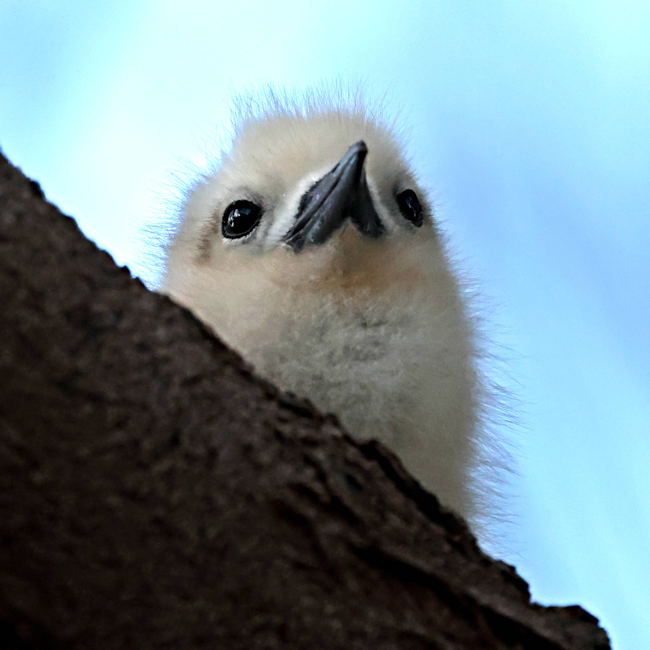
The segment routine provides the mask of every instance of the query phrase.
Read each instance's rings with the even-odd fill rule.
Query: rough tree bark
[[[148,290],[82,236],[74,222],[45,201],[39,187],[2,158],[0,167],[0,648],[402,648],[475,649],[479,648],[608,649],[607,636],[593,617],[578,607],[546,608],[530,603],[527,585],[511,567],[482,555],[466,525],[420,487],[380,444],[354,442],[334,422],[256,378],[238,356],[221,344],[188,312]]]

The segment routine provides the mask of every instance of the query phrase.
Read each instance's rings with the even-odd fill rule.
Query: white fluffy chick
[[[482,519],[485,494],[471,482],[477,466],[482,385],[477,368],[477,345],[464,287],[451,264],[429,200],[390,128],[358,106],[347,108],[322,101],[300,106],[276,101],[264,110],[249,107],[239,119],[230,151],[223,154],[213,173],[202,175],[188,194],[176,232],[167,247],[167,264],[161,290],[191,310],[268,379],[282,389],[311,400],[321,411],[335,413],[350,433],[359,438],[377,438],[399,456],[407,469],[445,504],[471,520]]]

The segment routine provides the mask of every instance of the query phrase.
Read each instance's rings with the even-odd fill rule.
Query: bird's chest
[[[326,307],[284,319],[274,338],[250,350],[247,356],[261,374],[283,389],[309,399],[323,411],[335,413],[352,433],[363,435],[377,433],[378,421],[385,427],[395,410],[405,407],[412,397],[412,386],[418,382],[413,378],[421,368],[425,345],[412,321],[389,310],[368,312],[343,311]]]

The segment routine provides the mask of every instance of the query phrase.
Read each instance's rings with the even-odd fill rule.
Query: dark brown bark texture
[[[39,187],[2,158],[0,167],[0,648],[214,648],[477,649],[481,648],[608,649],[607,635],[581,607],[546,608],[530,603],[527,585],[509,566],[483,555],[463,521],[444,509],[407,474],[391,453],[375,442],[354,442],[335,422],[255,377],[245,363],[210,334],[189,312],[147,289],[82,235],[74,222],[45,201]]]

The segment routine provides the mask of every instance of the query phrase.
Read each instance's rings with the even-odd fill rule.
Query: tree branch
[[[39,187],[0,156],[0,617],[0,646],[16,648],[455,648],[608,649],[607,634],[580,607],[544,608],[530,603],[527,586],[511,567],[483,556],[464,523],[423,490],[380,443],[353,441],[335,422],[255,377],[241,359],[217,340],[191,314],[164,297],[153,294],[82,236],[74,222],[45,201]]]

